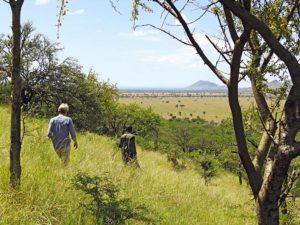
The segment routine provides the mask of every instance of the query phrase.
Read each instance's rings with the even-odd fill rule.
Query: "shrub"
[[[208,154],[199,154],[198,152],[194,152],[196,153],[193,153],[192,157],[194,161],[196,168],[199,172],[204,180],[206,186],[207,185],[208,185],[212,179],[213,178],[217,175],[218,171],[220,168],[220,164],[217,159],[213,156]]]
[[[131,207],[132,203],[130,199],[119,199],[118,197],[119,189],[111,180],[106,174],[101,177],[96,176],[92,177],[84,173],[80,172],[73,177],[72,182],[73,186],[76,190],[80,190],[90,198],[90,202],[80,202],[80,206],[87,210],[94,217],[96,225],[121,225],[126,223],[126,220],[131,219],[139,220],[147,222],[153,222],[152,220],[143,216],[143,214],[147,209],[143,206],[139,206],[135,208]]]

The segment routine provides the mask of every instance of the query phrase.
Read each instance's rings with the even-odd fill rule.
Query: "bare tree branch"
[[[186,22],[171,0],[166,0],[167,4],[166,9],[168,9],[173,12],[175,18],[177,18],[180,23],[181,23],[186,34],[192,45],[193,45],[197,52],[204,62],[204,63],[208,65],[208,66],[225,85],[229,84],[228,83],[228,80],[212,63],[207,57],[193,36],[193,35],[190,30],[187,23]]]
[[[137,25],[136,28],[143,27],[144,27],[148,26],[158,30],[168,35],[178,41],[184,44],[189,46],[193,46],[193,45],[187,42],[186,42],[179,38],[167,31],[161,28],[154,26],[156,25],[149,24],[145,24],[143,25]]]
[[[240,75],[242,76],[240,78],[239,76],[238,83],[242,81],[244,78],[245,80],[245,78],[247,75],[248,74],[244,73]]]
[[[231,12],[225,7],[223,7],[224,9],[224,11],[228,27],[232,40],[235,43],[238,39],[238,35],[235,28],[234,23]]]
[[[206,35],[205,36],[212,45],[216,50],[216,51],[220,52],[219,53],[226,62],[230,65],[231,65],[231,63],[226,57],[222,51],[218,48],[219,47],[215,45],[217,44],[214,44],[212,40]]]
[[[173,17],[177,18],[176,14],[173,12],[171,8],[167,5],[165,1],[163,2],[158,1],[160,0],[153,0],[153,2],[156,2],[158,4],[172,15],[173,15]]]
[[[283,191],[282,196],[281,194],[280,198],[278,202],[278,205],[281,206],[282,204],[286,199],[292,188],[295,181],[299,178],[300,174],[300,172],[296,171],[296,170],[294,167],[291,175],[290,178],[290,179],[288,183]]]
[[[223,34],[225,45],[228,47],[226,47],[229,51],[230,52],[232,53],[232,49],[229,41],[227,37],[225,28],[221,21],[220,17],[218,13],[216,13],[217,18],[222,32]]]
[[[267,134],[273,143],[274,145],[278,146],[278,144],[276,140],[275,139],[275,138],[271,132],[271,130],[266,127],[265,122],[266,122],[262,117],[260,114],[258,114],[261,121],[261,123],[263,126],[264,130]]]
[[[184,11],[184,10],[190,2],[190,0],[186,0],[185,4],[183,6],[179,11],[180,13]]]
[[[117,8],[117,7],[113,1],[114,0],[109,0],[111,6],[114,10],[115,11],[120,15],[123,15],[121,13]]]

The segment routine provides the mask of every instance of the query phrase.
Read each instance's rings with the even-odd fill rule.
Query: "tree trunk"
[[[261,175],[257,173],[249,155],[246,142],[243,124],[241,108],[240,107],[238,99],[238,90],[236,85],[234,86],[229,86],[228,89],[228,95],[230,107],[232,115],[234,130],[235,134],[235,138],[237,142],[238,149],[238,153],[242,163],[246,171],[246,172],[252,192],[255,198],[257,197],[262,181]]]
[[[256,210],[258,222],[259,225],[279,225],[279,200],[281,193],[282,186],[287,176],[289,167],[290,166],[291,158],[287,155],[281,153],[280,155],[275,155],[271,165],[270,172],[265,174],[264,180],[260,191],[258,196],[256,200]]]
[[[21,112],[21,82],[20,69],[21,47],[21,11],[23,0],[11,0],[10,5],[12,12],[12,21],[13,43],[13,48],[12,52],[13,58],[11,75],[12,89],[11,123],[11,136],[10,159],[10,183],[12,188],[16,188],[20,185],[21,181],[21,162],[20,158],[21,148],[21,128],[20,124]]]

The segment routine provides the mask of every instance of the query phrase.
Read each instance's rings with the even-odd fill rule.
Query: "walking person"
[[[139,165],[137,161],[137,156],[135,140],[135,136],[133,133],[133,129],[131,125],[129,125],[124,128],[124,133],[121,137],[120,139],[119,146],[121,148],[122,154],[122,158],[125,165],[130,164],[134,165],[137,167],[139,167]]]
[[[60,158],[64,166],[67,166],[70,160],[70,151],[71,147],[70,146],[71,142],[70,135],[74,143],[74,148],[76,149],[78,148],[78,144],[76,139],[76,135],[73,123],[71,118],[67,116],[69,111],[69,107],[67,104],[63,103],[58,107],[58,116],[55,117],[50,120],[48,130],[48,136],[52,141],[53,146],[55,151]]]

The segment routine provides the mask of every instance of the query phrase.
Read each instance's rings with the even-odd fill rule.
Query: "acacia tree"
[[[57,54],[61,49],[57,43],[53,43],[44,35],[39,33],[35,34],[33,26],[31,23],[26,23],[22,26],[21,33],[21,37],[22,41],[21,46],[21,65],[20,74],[22,82],[21,99],[22,110],[27,111],[32,107],[30,103],[32,102],[40,104],[39,107],[43,104],[48,104],[51,100],[52,94],[51,92],[60,81],[68,79],[61,75],[58,69],[61,65],[58,62]],[[9,72],[12,67],[11,55],[12,49],[12,36],[8,35],[0,35],[0,60],[1,64],[0,73],[0,83],[6,84],[10,83],[9,76]],[[65,59],[62,64],[67,62],[69,59]]]
[[[151,2],[155,3],[164,10],[163,17],[163,24],[159,27],[152,24],[146,24],[169,35],[184,44],[193,47],[204,62],[211,70],[228,88],[228,95],[239,156],[247,175],[248,179],[256,204],[258,224],[279,224],[279,206],[282,199],[280,198],[284,182],[287,176],[291,161],[300,154],[300,143],[294,139],[300,127],[300,75],[299,64],[296,57],[299,53],[299,35],[293,33],[297,27],[299,19],[299,8],[298,1],[254,1],[259,7],[252,9],[250,0],[239,1],[225,0],[220,0],[221,5],[217,2],[212,2],[209,6],[203,7],[204,13],[192,21],[199,21],[204,14],[210,12],[215,13],[220,24],[222,38],[217,38],[217,42],[224,41],[221,46],[208,37],[209,41],[219,54],[222,61],[228,64],[228,76],[218,68],[219,60],[214,64],[197,41],[191,27],[193,23],[186,20],[184,14],[190,6],[199,11],[201,7],[198,1],[192,0],[181,1],[163,0],[144,1],[134,0],[133,19],[137,19],[139,6],[149,11],[147,3]],[[240,105],[238,97],[238,87],[240,79],[246,76],[250,78],[255,100],[264,130],[254,155],[250,154]],[[285,100],[284,110],[279,118],[274,115],[267,103],[263,90],[260,86],[265,75],[277,73],[282,76],[284,68],[287,68],[292,82],[292,86]],[[178,37],[164,27],[168,17],[175,18],[183,29],[186,38]],[[271,63],[278,62],[278,58],[285,62],[283,67]],[[249,12],[255,13],[260,18],[272,18],[269,20],[260,20]],[[287,34],[283,33],[284,29],[277,29],[277,25],[286,28]],[[293,43],[285,47],[280,43]],[[255,31],[257,29],[263,40]],[[264,10],[270,6],[272,10]],[[282,21],[277,19],[283,17]],[[272,32],[269,27],[274,28]]]
[[[275,136],[272,136],[274,144],[269,154],[268,161],[262,183],[256,201],[259,224],[278,224],[278,204],[281,188],[288,171],[291,161],[300,155],[300,143],[296,140],[296,136],[299,131],[300,125],[300,114],[299,110],[300,106],[300,65],[296,55],[291,51],[281,44],[277,37],[266,24],[251,13],[245,11],[243,7],[238,2],[232,1],[220,0],[221,3],[249,25],[259,32],[273,52],[285,63],[292,81],[292,87],[288,94],[284,107],[282,117],[280,120]],[[298,1],[294,1],[298,9],[298,17],[299,15],[299,8]]]

